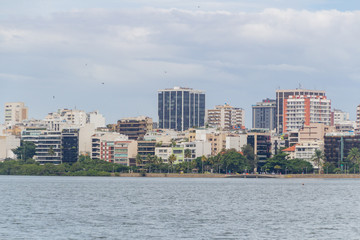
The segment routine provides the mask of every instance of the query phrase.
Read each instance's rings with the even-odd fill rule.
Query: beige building
[[[17,123],[21,123],[24,120],[28,118],[28,109],[23,102],[7,102],[9,103],[5,103],[5,123],[9,125],[13,125]]]
[[[211,154],[212,156],[216,155],[221,152],[222,149],[226,149],[226,138],[227,134],[223,133],[209,133],[207,134],[206,135],[206,141],[211,143]]]
[[[322,123],[311,123],[307,126],[303,126],[305,127],[299,131],[299,142],[303,142],[320,141],[324,141],[324,137],[326,133],[332,132],[336,129],[334,127],[328,126]]]
[[[209,126],[217,128],[224,129],[242,128],[245,124],[245,113],[244,109],[240,108],[233,107],[228,104],[223,104],[225,105],[219,105],[214,108],[216,109],[209,109],[207,112],[208,121],[207,121]]]

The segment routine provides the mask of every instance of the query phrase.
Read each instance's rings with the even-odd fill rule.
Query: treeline
[[[25,161],[21,160],[7,160],[3,162],[0,162],[0,175],[25,175],[48,176],[109,176],[113,173],[115,174],[129,171],[129,167],[123,165],[111,163],[101,160],[94,160],[88,157],[80,156],[79,161],[75,163],[71,164],[65,163],[56,165],[49,163],[42,165],[36,162],[32,158]]]

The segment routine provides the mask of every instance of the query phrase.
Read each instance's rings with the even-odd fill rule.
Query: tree
[[[48,153],[51,157],[52,156],[56,155],[55,150],[54,152],[53,146],[50,146],[49,151],[48,149]]]
[[[320,175],[321,171],[321,164],[322,160],[324,157],[323,152],[321,150],[317,149],[317,151],[316,149],[312,159],[315,164],[318,168],[318,172]]]
[[[136,160],[136,164],[137,166],[141,166],[143,164],[143,160],[140,154],[137,154],[135,160]]]
[[[202,173],[204,173],[203,169],[203,165],[206,160],[207,162],[207,158],[203,155],[201,158],[202,166]]]
[[[190,163],[189,162],[189,157],[190,159],[192,154],[190,149],[185,149],[184,152],[184,156],[188,166],[188,171],[186,172],[189,172],[189,167]]]
[[[168,160],[171,165],[173,171],[173,164],[176,160],[177,159],[175,155],[173,154],[171,154],[168,159]]]
[[[359,149],[354,147],[355,148],[351,148],[348,153],[347,159],[353,163],[356,164],[358,164],[359,170],[359,174],[360,172],[360,163],[359,165],[360,157],[360,151]],[[355,165],[354,167],[354,172],[355,170]]]
[[[16,155],[18,159],[21,159],[25,161],[28,159],[32,159],[35,154],[36,150],[36,145],[32,142],[25,141],[21,141],[20,146],[15,149],[12,150],[15,155]]]
[[[243,154],[246,158],[248,163],[251,167],[252,168],[257,170],[257,166],[258,158],[254,153],[254,151],[253,147],[249,144],[245,145],[244,145],[241,150],[242,150]]]

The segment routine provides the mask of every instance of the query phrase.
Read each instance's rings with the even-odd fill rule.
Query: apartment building
[[[284,106],[283,111],[283,132],[291,131],[300,129],[307,125],[311,123],[323,123],[326,125],[330,126],[331,122],[331,101],[324,96],[298,95],[300,96],[290,96],[282,101]]]
[[[115,127],[116,132],[123,134],[128,136],[130,140],[142,140],[147,132],[147,131],[151,131],[153,126],[153,122],[151,118],[150,117],[140,116],[141,117],[131,118],[124,118],[118,121],[116,126]]]
[[[276,111],[277,111],[276,115],[277,119],[276,123],[277,133],[283,133],[284,131],[284,124],[286,115],[284,115],[284,110],[285,106],[284,104],[285,100],[289,98],[291,96],[295,97],[300,96],[325,96],[325,91],[312,90],[308,90],[299,88],[300,89],[286,90],[276,90]]]
[[[276,100],[271,99],[267,98],[262,101],[263,102],[258,102],[257,104],[252,106],[252,128],[263,129],[274,130],[276,127]]]
[[[241,129],[245,124],[245,113],[244,109],[231,106],[230,105],[225,103],[226,104],[222,105],[215,106],[215,109],[209,109],[207,112],[208,124],[210,127],[219,128],[223,130],[226,130],[239,128]]]
[[[13,125],[17,123],[20,123],[28,118],[28,109],[23,102],[7,102],[9,103],[5,103],[5,115],[4,113],[5,119],[5,124],[9,125]]]

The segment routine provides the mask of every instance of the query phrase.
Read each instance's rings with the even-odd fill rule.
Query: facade
[[[95,129],[100,128],[104,128],[106,127],[105,120],[104,116],[97,111],[92,111],[94,112],[87,113],[87,123],[90,124],[94,124],[95,128]]]
[[[34,159],[41,164],[50,163],[56,164],[77,162],[79,154],[79,129],[64,129],[61,131],[43,131],[38,136],[37,141],[34,137],[32,140],[36,146],[36,150],[35,154]],[[30,139],[26,140],[30,142]]]
[[[292,90],[276,90],[276,114],[277,122],[276,120],[277,133],[283,133],[284,119],[285,118],[284,113],[284,100],[289,98],[291,96],[308,96],[306,95],[315,96],[325,96],[325,91],[310,90],[302,89],[296,89]]]
[[[39,135],[36,146],[36,152],[34,158],[35,160],[41,164],[49,163],[60,164],[62,163],[62,151],[61,147],[62,143],[61,138],[61,132],[59,131],[44,131]]]
[[[20,123],[28,118],[28,109],[23,102],[7,102],[9,103],[5,103],[5,115],[4,113],[5,119],[5,124],[12,125],[17,124],[15,123]]]
[[[239,152],[240,151],[242,151],[242,147],[246,145],[247,145],[247,135],[245,134],[240,134],[238,135],[232,135],[226,136],[226,149],[234,149]]]
[[[295,146],[295,158],[305,160],[309,162],[316,168],[318,167],[314,162],[313,160],[315,153],[316,150],[324,151],[324,142],[322,141],[312,141],[310,142],[303,142],[296,145]]]
[[[324,144],[324,153],[326,160],[326,161],[336,164],[334,165],[340,168],[348,154],[351,148],[360,148],[360,135],[351,132],[349,133],[328,133],[325,135]]]
[[[148,155],[153,156],[155,155],[155,151],[156,141],[137,141],[138,144],[137,149],[137,154],[140,155],[141,158],[143,162],[143,164],[146,164],[147,162],[147,157]]]
[[[247,144],[251,145],[252,146],[254,150],[254,154],[258,157],[258,166],[260,166],[264,165],[265,161],[269,158],[271,157],[271,136],[269,132],[258,130],[254,130],[256,131],[250,132],[248,133],[247,140]]]
[[[62,163],[73,163],[78,161],[79,153],[79,130],[77,129],[63,129],[62,132],[61,136],[62,144],[61,142],[62,159]]]
[[[117,133],[123,134],[128,136],[130,140],[139,140],[143,139],[147,131],[151,131],[153,126],[153,123],[151,118],[143,116],[139,116],[141,117],[133,118],[125,118],[118,121],[116,126],[115,128]]]
[[[0,136],[0,161],[2,161],[9,158],[11,159],[15,159],[16,157],[12,150],[20,146],[20,139],[13,135],[8,135],[4,136]]]
[[[345,112],[341,111],[343,110],[338,109],[334,109],[333,114],[333,125],[335,125],[340,124],[344,122],[349,121],[349,113]]]
[[[356,128],[356,122],[354,121],[343,121],[341,122],[334,125],[336,126],[334,126],[336,130],[336,132],[347,132],[354,131]]]
[[[282,120],[283,128],[283,132],[291,131],[300,129],[307,125],[311,123],[323,123],[326,125],[330,126],[331,122],[331,101],[324,96],[298,95],[300,96],[290,96],[286,99],[283,100],[283,122]]]
[[[268,98],[261,101],[263,102],[258,102],[257,104],[252,106],[252,128],[260,128],[264,129],[273,130],[276,128],[276,100],[273,100]]]
[[[232,129],[241,128],[245,126],[245,113],[244,109],[240,108],[233,107],[228,104],[224,104],[226,105],[221,105],[215,106],[215,109],[209,109],[207,112],[207,122],[210,127],[221,128],[219,129],[227,130]]]
[[[127,141],[101,141],[100,144],[100,159],[110,162],[130,166],[131,159],[135,158],[136,157],[136,153],[137,145],[136,141],[129,140]]]
[[[124,149],[122,148],[127,147],[130,145],[128,137],[124,135],[114,132],[97,132],[91,136],[91,146],[92,144],[91,153],[91,158],[95,159],[99,159],[110,162],[116,162],[124,164],[124,162],[129,162],[130,159],[124,160],[125,155],[114,155],[117,154],[126,154],[120,152],[126,152],[127,157],[129,158],[137,154],[132,152],[127,149],[126,151],[120,150],[115,151],[115,148],[120,149]]]
[[[224,133],[209,133],[207,134],[206,135],[206,141],[210,143],[211,145],[211,155],[214,156],[221,152],[224,149],[226,149],[226,136],[228,136]]]
[[[158,90],[158,106],[159,128],[162,129],[174,129],[180,131],[184,131],[192,127],[197,126],[199,127],[204,126],[205,114],[205,93],[202,91],[196,90],[189,88],[173,87],[175,88],[169,89]]]
[[[360,130],[360,105],[358,105],[356,109],[356,129],[359,130]]]

